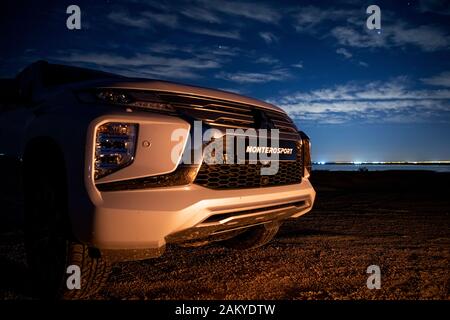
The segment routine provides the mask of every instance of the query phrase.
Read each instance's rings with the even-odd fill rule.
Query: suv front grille
[[[167,92],[158,92],[158,96],[163,100],[168,102],[179,112],[195,119],[200,120],[214,128],[221,129],[241,129],[245,130],[250,128],[259,129],[255,119],[254,110],[262,110],[273,125],[273,129],[278,129],[280,133],[280,138],[285,139],[299,140],[298,131],[294,123],[285,113],[270,109],[252,105],[224,100]]]
[[[297,142],[297,159],[294,161],[279,161],[278,171],[273,175],[261,175],[261,169],[263,165],[259,162],[254,164],[250,163],[240,164],[209,164],[203,163],[198,172],[194,183],[212,189],[231,189],[250,188],[269,187],[301,183],[303,172],[301,144]]]

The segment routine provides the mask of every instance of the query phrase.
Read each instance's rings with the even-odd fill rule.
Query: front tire
[[[50,151],[41,149],[42,152],[49,152],[47,159],[32,155],[25,158],[24,182],[25,190],[25,247],[29,269],[30,267],[33,296],[46,299],[83,299],[88,298],[98,292],[106,282],[110,269],[109,263],[102,258],[99,252],[77,241],[72,235],[67,209],[65,172],[62,166],[62,159]],[[66,273],[67,267],[74,264],[79,267],[81,284],[80,289],[69,290],[66,283],[67,279],[70,275]]]

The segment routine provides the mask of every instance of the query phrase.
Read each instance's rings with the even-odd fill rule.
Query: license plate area
[[[296,161],[300,147],[300,142],[288,140],[276,140],[257,137],[239,136],[231,136],[229,135],[213,141],[205,146],[204,151],[204,161],[211,163],[211,158],[215,163],[238,164],[273,161]]]

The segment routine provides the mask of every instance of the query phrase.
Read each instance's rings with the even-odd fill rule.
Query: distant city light
[[[424,165],[429,164],[446,165],[450,165],[450,160],[428,160],[426,161],[314,161],[313,164],[318,165],[328,165],[332,164],[343,165],[398,165]]]

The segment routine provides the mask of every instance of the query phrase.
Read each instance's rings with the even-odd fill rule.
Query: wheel
[[[64,172],[61,167],[62,160],[58,157],[48,157],[46,161],[39,160],[39,156],[26,159],[24,175],[25,195],[25,245],[27,260],[31,273],[33,296],[48,299],[84,299],[98,292],[106,282],[110,269],[109,263],[102,258],[97,250],[80,243],[73,238],[67,212],[66,199],[66,184]],[[79,267],[81,284],[80,289],[68,290],[66,282],[71,273],[67,274],[67,268],[73,264]],[[28,163],[30,159],[32,164]]]
[[[222,245],[226,247],[231,249],[244,250],[252,249],[260,247],[266,244],[271,241],[278,231],[280,224],[275,222],[265,224],[249,228],[249,229],[230,239],[221,242]]]

